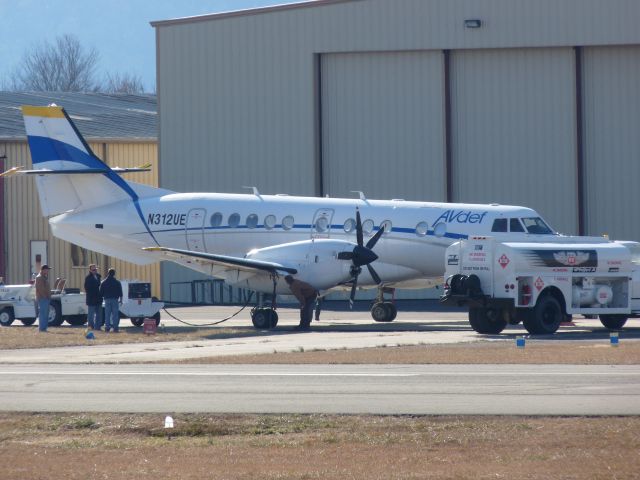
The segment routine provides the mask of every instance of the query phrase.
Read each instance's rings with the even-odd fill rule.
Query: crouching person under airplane
[[[299,330],[310,330],[310,326],[313,314],[313,311],[318,293],[314,287],[307,283],[300,280],[295,279],[290,275],[286,275],[285,279],[293,295],[297,298],[301,305],[300,312],[300,323],[296,329]]]

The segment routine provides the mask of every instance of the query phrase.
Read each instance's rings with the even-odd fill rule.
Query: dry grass
[[[172,479],[230,478],[237,479],[403,479],[426,478],[475,479],[481,478],[566,479],[637,479],[640,474],[640,419],[635,417],[558,418],[512,417],[456,417],[293,415],[177,415],[172,439],[168,440],[162,427],[164,417],[155,415],[66,414],[62,415],[22,414],[0,414],[0,441],[2,445],[0,475],[2,479]]]
[[[617,347],[612,347],[606,342],[599,343],[582,341],[559,344],[546,341],[529,341],[524,349],[516,348],[512,342],[483,342],[447,345],[428,345],[317,351],[234,356],[225,356],[198,358],[170,363],[204,364],[220,363],[225,364],[475,364],[603,364],[640,365],[640,342],[634,341],[623,342]]]

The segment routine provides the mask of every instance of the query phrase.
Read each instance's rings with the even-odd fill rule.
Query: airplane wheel
[[[386,320],[390,322],[392,321],[396,318],[397,314],[397,309],[394,303],[390,302],[384,302],[384,305],[388,312],[388,320]]]
[[[371,315],[375,322],[388,322],[392,321],[392,313],[391,309],[387,307],[387,302],[376,302],[371,309]]]
[[[56,302],[52,302],[49,307],[48,318],[48,326],[52,326],[56,327],[61,325],[63,321],[61,311],[61,307],[60,303]]]
[[[507,322],[504,318],[502,310],[485,308],[469,308],[469,322],[474,331],[481,334],[499,334],[506,327]]]
[[[20,320],[24,326],[29,326],[34,324],[37,319],[35,318],[28,318],[24,319],[20,319]]]
[[[13,322],[15,319],[13,311],[11,308],[5,308],[0,311],[0,325],[5,326],[10,326]]]
[[[277,325],[278,321],[278,315],[273,309],[269,308],[257,308],[252,314],[252,322],[255,328],[260,330],[271,329]]]
[[[617,330],[622,328],[625,324],[627,320],[627,315],[600,315],[600,320],[603,325],[608,329],[613,330]]]

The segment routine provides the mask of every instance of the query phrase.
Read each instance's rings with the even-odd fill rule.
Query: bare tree
[[[46,42],[25,54],[17,71],[13,81],[14,90],[53,91],[75,92],[80,91],[94,91],[99,88],[94,78],[99,55],[95,48],[85,49],[78,38],[72,35],[66,34],[56,38],[53,44]]]
[[[117,73],[112,75],[108,73],[106,81],[100,90],[106,93],[114,93],[135,94],[144,93],[144,86],[141,77],[131,74],[121,74]]]

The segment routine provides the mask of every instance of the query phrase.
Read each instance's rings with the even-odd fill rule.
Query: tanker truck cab
[[[451,245],[446,252],[445,294],[441,297],[441,302],[469,306],[469,322],[476,332],[486,334],[498,334],[509,324],[522,323],[530,334],[551,334],[556,332],[562,322],[573,314],[598,315],[603,325],[611,329],[620,329],[633,313],[631,299],[634,288],[633,276],[638,266],[632,260],[632,248],[638,248],[637,258],[640,263],[640,245],[635,242],[611,242],[601,238],[563,237],[547,242],[530,241],[516,242],[503,242],[488,236],[472,236]]]

